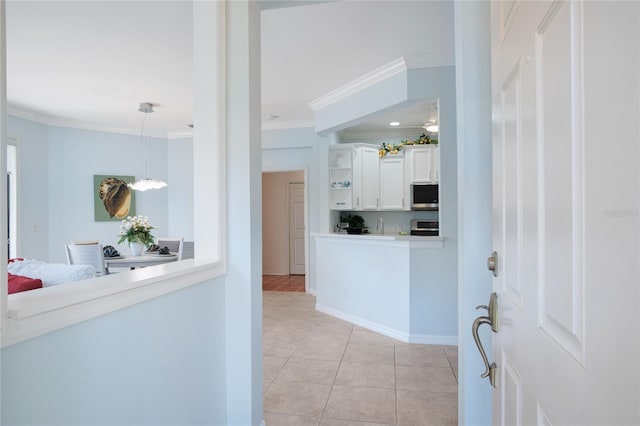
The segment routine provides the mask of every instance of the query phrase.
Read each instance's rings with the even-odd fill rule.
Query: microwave
[[[439,184],[411,184],[411,210],[418,211],[435,211],[439,210]]]

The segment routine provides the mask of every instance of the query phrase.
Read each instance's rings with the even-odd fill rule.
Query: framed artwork
[[[93,175],[94,201],[94,209],[95,221],[120,221],[128,216],[135,216],[135,192],[128,187],[127,184],[135,181],[135,176],[99,175]]]

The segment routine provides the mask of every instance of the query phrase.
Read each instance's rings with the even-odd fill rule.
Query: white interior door
[[[498,365],[493,400],[494,424],[510,425],[531,424],[545,425],[640,424],[639,317],[639,237],[638,214],[639,174],[639,30],[639,2],[546,2],[504,1],[492,3],[492,74],[494,189],[494,247],[499,255],[494,290],[498,296],[499,331],[493,335],[493,360]]]
[[[290,230],[289,234],[290,242],[289,246],[290,258],[290,274],[305,275],[305,244],[304,240],[305,236],[304,193],[304,183],[289,183],[289,224]]]

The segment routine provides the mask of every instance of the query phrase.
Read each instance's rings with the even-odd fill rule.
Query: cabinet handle
[[[376,206],[378,209],[379,205],[379,198],[377,198],[376,201]]]
[[[359,207],[359,197],[357,197],[356,200],[356,207]]]

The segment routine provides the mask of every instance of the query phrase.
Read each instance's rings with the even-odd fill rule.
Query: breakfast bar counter
[[[445,244],[449,242],[447,238],[390,234],[313,233],[312,237],[315,266],[313,270],[316,296],[316,309],[402,341],[438,344],[455,344],[456,339],[454,335],[437,336],[435,330],[426,337],[424,331],[417,335],[412,332],[412,317],[416,317],[417,309],[430,309],[429,303],[419,307],[415,306],[416,291],[424,294],[437,309],[438,299],[443,292],[457,292],[457,285],[454,274],[447,280],[435,279],[449,266],[442,262]],[[456,312],[447,313],[442,317],[455,319]]]

